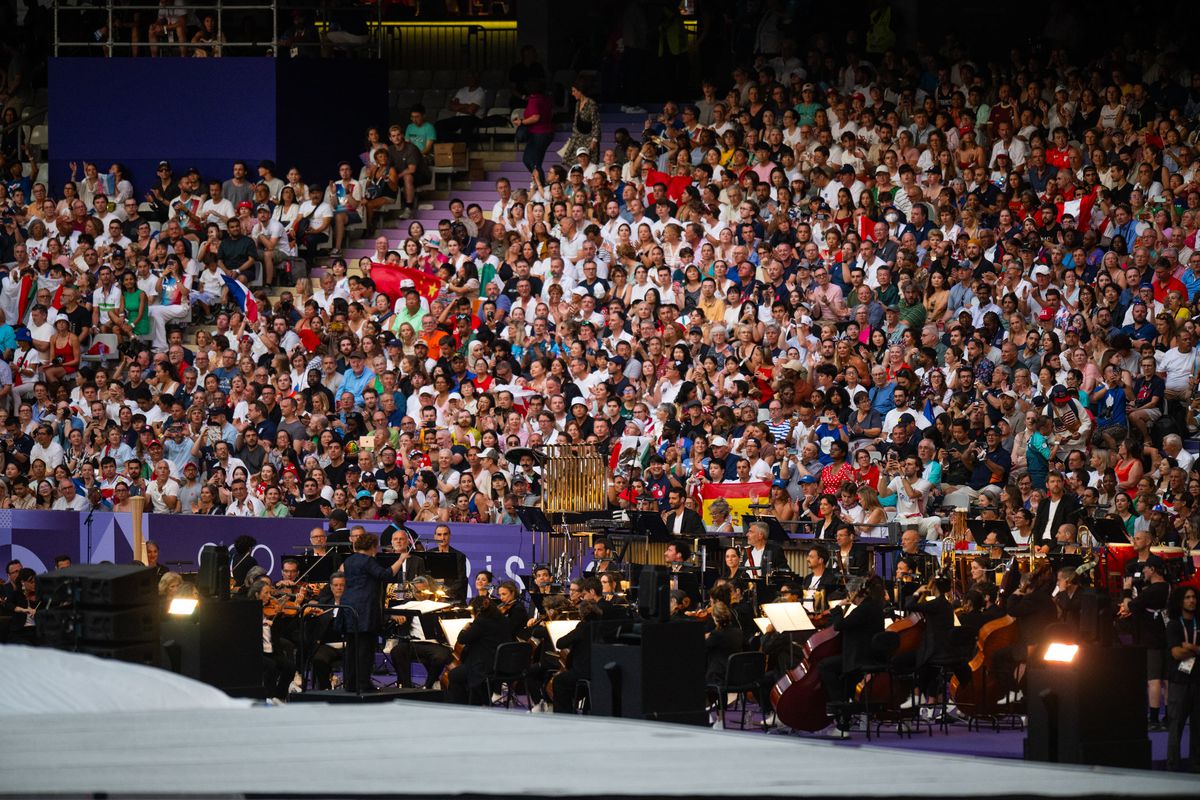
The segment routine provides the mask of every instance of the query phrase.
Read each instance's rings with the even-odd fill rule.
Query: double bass
[[[971,681],[961,684],[956,674],[950,681],[949,696],[954,703],[961,708],[969,708],[974,716],[978,716],[997,713],[996,703],[1004,693],[1008,682],[1002,682],[991,667],[995,654],[1011,648],[1018,642],[1017,620],[1010,616],[1004,616],[984,624],[979,631],[975,654],[968,664],[971,674]]]
[[[858,687],[858,697],[861,702],[880,707],[890,706],[896,697],[907,697],[909,687],[905,687],[904,693],[896,694],[890,672],[883,672],[864,676]],[[885,628],[885,632],[895,633],[899,638],[899,645],[889,658],[893,659],[903,654],[916,652],[921,643],[925,627],[923,615],[914,612],[894,621]]]
[[[834,721],[826,712],[826,693],[816,666],[825,658],[841,654],[842,646],[839,631],[830,626],[817,631],[805,642],[799,664],[780,677],[772,689],[771,699],[779,721],[795,730],[815,732],[825,728]]]

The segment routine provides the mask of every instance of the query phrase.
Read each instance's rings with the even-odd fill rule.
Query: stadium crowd
[[[404,240],[375,239],[375,254],[352,266],[336,256],[319,277],[302,277],[326,238],[340,252],[355,221],[376,226],[397,194],[411,214],[413,180],[438,133],[416,110],[410,125],[370,134],[362,165],[339,164],[337,181],[306,185],[297,171],[235,161],[230,178],[207,178],[162,161],[144,204],[120,165],[77,164],[61,190],[13,175],[0,186],[1,400],[7,409],[0,504],[9,508],[126,507],[130,495],[145,493],[154,512],[323,517],[336,507],[357,518],[512,522],[517,505],[537,503],[539,477],[531,458],[507,460],[511,448],[587,440],[614,454],[611,505],[666,508],[706,482],[770,480],[779,517],[877,522],[894,513],[938,538],[937,506],[990,503],[1015,531],[1026,531],[1053,474],[1086,504],[1164,542],[1195,541],[1200,475],[1183,440],[1197,431],[1195,319],[1200,281],[1200,170],[1196,167],[1200,82],[1167,56],[1139,68],[1107,59],[1079,68],[1052,58],[984,73],[969,61],[796,57],[789,46],[648,115],[643,128],[607,131],[586,86],[575,87],[572,132],[553,167],[540,168],[549,142],[536,62],[514,72],[530,184],[498,180],[494,205],[454,202],[435,232],[413,221]],[[371,271],[389,263],[422,273],[389,295],[378,291]]]

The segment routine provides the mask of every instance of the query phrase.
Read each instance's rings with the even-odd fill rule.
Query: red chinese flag
[[[404,295],[400,285],[406,279],[412,281],[416,289],[426,300],[431,301],[437,294],[441,287],[440,279],[415,269],[402,266],[383,263],[372,263],[371,270],[371,278],[378,290],[387,296],[394,302]]]

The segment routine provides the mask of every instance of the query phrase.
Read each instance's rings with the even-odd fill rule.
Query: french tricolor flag
[[[258,305],[250,290],[240,281],[227,275],[222,275],[223,280],[230,294],[230,299],[242,309],[246,320],[252,323],[258,320]]]

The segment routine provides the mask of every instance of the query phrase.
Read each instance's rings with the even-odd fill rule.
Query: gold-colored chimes
[[[542,446],[541,451],[544,457],[543,468],[543,493],[542,508],[545,513],[603,511],[607,506],[608,471],[606,461],[592,444],[556,444]]]

